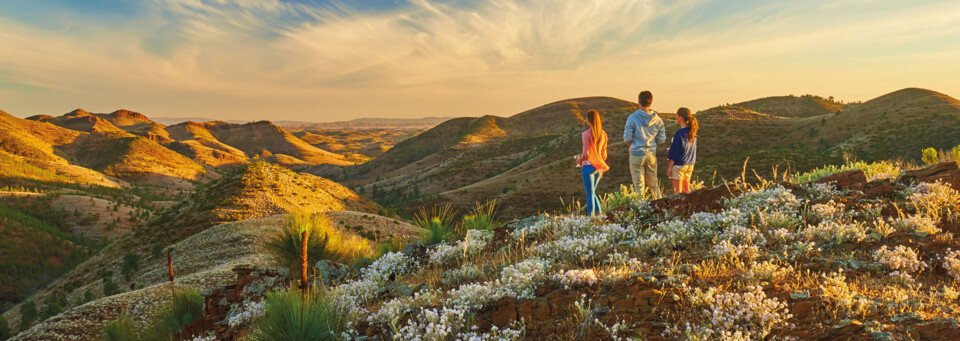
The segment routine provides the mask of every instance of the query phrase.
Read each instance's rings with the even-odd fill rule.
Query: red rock
[[[859,189],[868,183],[864,171],[857,169],[853,170],[839,172],[828,176],[815,181],[815,183],[819,183],[832,184],[841,189]]]
[[[516,298],[510,297],[502,297],[497,303],[497,308],[493,313],[491,317],[493,324],[500,327],[508,326],[513,322],[517,320],[518,312]]]

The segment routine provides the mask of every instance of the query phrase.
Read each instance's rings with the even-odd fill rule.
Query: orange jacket
[[[602,173],[610,169],[610,168],[605,161],[607,158],[607,142],[608,140],[606,132],[602,132],[599,143],[594,145],[592,129],[587,129],[582,135],[583,148],[582,151],[581,156],[593,166],[597,171]]]

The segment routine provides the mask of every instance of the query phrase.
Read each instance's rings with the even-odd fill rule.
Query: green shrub
[[[379,255],[383,255],[392,252],[398,252],[402,250],[404,246],[403,242],[399,239],[395,237],[391,237],[388,241],[380,244],[378,249]]]
[[[883,161],[871,163],[867,163],[862,161],[850,161],[841,166],[829,165],[806,172],[793,175],[790,181],[797,183],[805,183],[815,181],[827,176],[840,172],[856,169],[862,170],[869,181],[880,179],[895,179],[899,177],[902,172],[902,168],[899,165],[889,161]]]
[[[51,317],[55,316],[61,312],[68,304],[66,297],[63,293],[59,292],[55,292],[50,296],[49,296],[45,302],[45,305],[41,316],[41,320],[45,320]]]
[[[166,340],[180,332],[188,325],[203,316],[204,302],[202,295],[198,291],[180,290],[176,290],[173,296],[173,300],[165,306],[154,316],[151,324],[150,333],[151,337],[156,340]]]
[[[336,229],[329,221],[326,215],[320,214],[293,214],[285,226],[281,229],[281,233],[267,242],[266,247],[281,266],[285,266],[292,271],[296,271],[300,269],[301,244],[302,232],[307,231],[307,248],[308,264],[313,264],[322,259],[340,262],[350,262],[359,258],[373,256],[374,250],[368,240]]]
[[[634,186],[630,185],[620,185],[619,191],[605,194],[601,201],[603,212],[608,212],[621,207],[630,207],[638,202],[645,201],[649,201],[652,197],[645,191],[641,193],[637,193]]]
[[[163,249],[163,245],[159,242],[157,242],[153,244],[151,252],[151,257],[154,258],[159,258],[162,254]]]
[[[9,339],[12,335],[11,334],[11,329],[9,325],[7,320],[1,315],[0,316],[0,340],[5,340]]]
[[[471,213],[463,217],[462,224],[464,230],[493,230],[500,227],[502,223],[496,219],[497,205],[496,200],[491,200],[482,204],[479,202],[476,203],[475,207]]]
[[[137,328],[132,320],[125,315],[120,315],[117,320],[111,322],[104,326],[104,330],[101,338],[105,341],[136,341],[140,340],[137,335]]]
[[[960,163],[960,145],[959,145],[955,147],[954,147],[952,151],[953,160],[956,162]]]
[[[139,268],[139,256],[135,254],[131,253],[124,254],[123,261],[121,271],[126,281],[131,281],[133,275]]]
[[[426,246],[434,245],[454,239],[455,229],[453,222],[455,213],[452,209],[450,203],[442,206],[435,206],[431,211],[421,207],[419,212],[414,216],[414,222],[426,231],[422,241]]]
[[[112,277],[112,272],[108,271],[102,279],[103,293],[103,297],[107,297],[115,295],[119,293],[119,287],[114,281]]]
[[[27,301],[21,305],[20,309],[21,321],[20,326],[20,330],[23,331],[27,330],[31,325],[34,319],[38,317],[38,313],[36,305],[33,301]]]
[[[921,159],[924,164],[932,164],[939,163],[939,158],[937,150],[933,148],[927,148],[922,150],[922,155]]]
[[[327,296],[320,293],[311,293],[307,295],[306,305],[303,304],[300,290],[293,289],[283,292],[271,292],[266,295],[266,310],[264,315],[254,323],[251,338],[256,341],[336,340],[341,331],[345,330],[345,323],[344,314],[340,314],[334,309]]]

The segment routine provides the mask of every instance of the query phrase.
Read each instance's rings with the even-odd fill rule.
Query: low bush
[[[153,318],[149,334],[153,340],[166,340],[180,332],[188,325],[192,322],[202,317],[204,308],[204,301],[202,296],[198,291],[176,290],[173,295],[173,300],[163,307]]]
[[[137,334],[137,328],[132,320],[125,315],[120,315],[117,320],[112,321],[104,326],[104,330],[102,335],[104,341],[136,341],[140,340]]]
[[[131,253],[124,254],[123,261],[121,271],[126,281],[131,281],[134,274],[139,268],[139,256],[135,254]]]
[[[266,305],[264,315],[253,324],[252,340],[259,341],[265,341],[336,340],[346,328],[346,322],[341,314],[336,311],[333,305],[323,293],[308,293],[304,302],[301,290],[292,289],[287,291],[273,292],[267,294],[265,299]]]
[[[20,309],[21,321],[19,329],[22,331],[27,330],[31,326],[34,319],[38,317],[38,313],[36,305],[33,301],[27,301],[21,305]]]
[[[933,148],[927,148],[922,150],[921,154],[921,159],[924,164],[934,164],[939,163],[939,154],[937,150]]]
[[[0,316],[0,340],[5,340],[9,339],[12,335],[11,334],[11,329],[6,319],[1,315]]]

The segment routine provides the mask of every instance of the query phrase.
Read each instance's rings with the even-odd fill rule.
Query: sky
[[[681,106],[696,110],[768,96],[813,94],[848,101],[866,100],[907,87],[927,88],[960,98],[960,1],[841,0],[837,1],[631,0],[357,0],[0,0],[0,110],[22,117],[38,114],[60,115],[79,107],[97,113],[125,108],[156,117],[204,117],[228,120],[261,120],[339,121],[363,117],[411,118],[431,116],[511,115],[554,101],[587,96],[609,96],[634,101],[642,89],[654,92],[654,110],[671,113]]]

